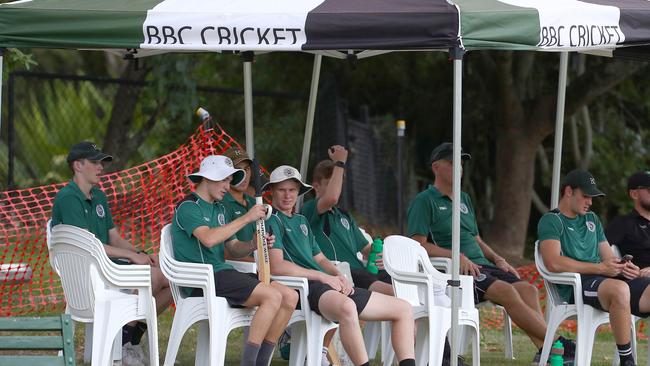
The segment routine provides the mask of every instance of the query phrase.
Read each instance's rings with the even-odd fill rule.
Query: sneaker
[[[125,344],[122,348],[122,366],[146,366],[144,362],[145,359],[143,350],[140,345],[132,345],[130,342]]]
[[[290,356],[291,337],[287,331],[285,330],[280,337],[278,341],[278,347],[280,354],[281,358],[285,360],[289,360]]]
[[[574,362],[575,358],[575,352],[576,346],[575,341],[566,338],[560,335],[557,339],[562,343],[564,349],[564,353],[563,357],[565,366],[572,366]]]
[[[621,362],[620,366],[637,366],[637,365],[633,359],[628,359],[622,362]]]
[[[460,366],[470,366],[466,363],[465,363],[464,359],[462,356],[458,356],[458,361],[457,365]],[[444,366],[450,366],[451,364],[451,362],[449,358],[448,357],[444,357],[441,365]]]

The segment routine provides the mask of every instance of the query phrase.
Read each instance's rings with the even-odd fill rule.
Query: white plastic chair
[[[311,310],[307,297],[309,292],[308,282],[306,278],[286,276],[272,276],[272,281],[277,281],[299,292],[300,309],[296,309],[289,320],[288,327],[291,327],[291,349],[289,363],[290,366],[319,366],[321,363],[322,347],[325,334],[331,329],[337,328],[339,325],[329,321]]]
[[[249,326],[254,313],[253,309],[234,308],[229,306],[225,298],[216,296],[213,270],[212,265],[186,262],[181,262],[174,259],[171,232],[171,225],[167,224],[162,230],[160,246],[160,266],[163,273],[169,281],[172,294],[176,307],[164,363],[165,366],[173,366],[184,334],[195,323],[200,322],[196,348],[195,365],[209,366],[224,366],[228,334],[237,327]],[[181,292],[181,287],[198,288],[202,289],[204,295],[200,297],[187,297]]]
[[[111,349],[117,336],[121,334],[121,328],[130,321],[141,320],[147,321],[149,347],[150,365],[154,366],[158,365],[158,340],[156,307],[151,288],[150,266],[140,265],[121,266],[114,263],[108,258],[101,242],[91,233],[75,226],[60,224],[52,228],[50,242],[51,263],[60,276],[66,300],[66,312],[70,314],[73,320],[86,323],[93,323],[92,336],[93,342],[91,360],[93,365],[103,366],[112,365]],[[135,294],[119,292],[123,289],[138,290]]]
[[[92,344],[93,322],[85,322],[84,353],[83,359],[85,363],[90,363],[92,351]],[[55,265],[51,251],[52,242],[51,241],[51,219],[49,219],[46,224],[46,242],[50,256],[49,261],[56,274],[59,275],[59,272]],[[112,357],[113,361],[118,361],[122,359],[122,333],[118,332],[113,345],[113,353]],[[70,313],[66,305],[66,313]]]
[[[445,340],[448,331],[451,327],[451,308],[436,305],[433,290],[434,284],[446,286],[446,281],[451,279],[450,275],[441,273],[433,267],[426,252],[417,241],[402,236],[394,235],[385,238],[383,259],[386,270],[391,275],[396,296],[409,302],[413,306],[414,318],[423,320],[418,325],[418,332],[416,346],[416,362],[421,366],[428,365],[438,365],[442,362]],[[469,276],[460,276],[461,288],[462,293],[459,311],[459,325],[467,327],[465,337],[472,335],[472,364],[476,366],[480,365],[479,334],[479,315],[473,300],[473,278]]]
[[[363,330],[364,343],[369,359],[375,359],[378,350],[381,346],[381,363],[387,366],[391,364],[394,357],[394,352],[391,341],[391,323],[387,321],[366,321]],[[354,282],[351,273],[350,267],[348,262],[331,261],[344,275],[354,286]],[[366,235],[366,232],[361,231]]]
[[[505,342],[504,346],[505,359],[514,359],[512,331],[512,322],[506,310],[501,305],[495,304],[489,301],[483,301],[476,305],[476,307],[487,307],[491,306],[495,307],[503,313],[503,333]],[[451,269],[451,259],[443,257],[432,257],[431,260],[432,265],[437,269],[445,273],[450,273]],[[460,349],[465,353],[469,345],[465,342],[465,338],[461,336],[461,344]]]
[[[632,328],[633,340],[635,341],[636,332],[636,322],[642,319],[636,316],[632,315]],[[620,359],[618,356],[618,351],[616,347],[614,347],[614,356],[612,359],[612,366],[618,366],[620,363]],[[615,255],[620,258],[622,257],[620,249],[615,245],[611,245],[612,250]],[[650,342],[648,342],[648,352],[647,365],[650,366]],[[638,364],[637,351],[635,342],[633,349],[633,354]],[[650,328],[648,332],[650,335]]]
[[[609,323],[609,314],[583,303],[581,282],[579,273],[565,272],[555,273],[548,270],[545,265],[539,249],[539,242],[535,242],[535,263],[538,271],[543,277],[547,295],[546,311],[548,315],[547,328],[539,365],[546,365],[556,330],[563,321],[570,317],[577,317],[577,334],[574,366],[585,366],[590,365],[594,338],[598,327],[603,324]],[[556,285],[568,285],[573,287],[574,304],[569,304],[560,297]],[[636,339],[634,321],[632,321],[632,348],[636,359]]]

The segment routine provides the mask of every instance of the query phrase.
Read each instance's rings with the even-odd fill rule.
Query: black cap
[[[443,159],[452,160],[453,154],[453,144],[450,142],[446,142],[439,145],[432,150],[430,158],[430,163]],[[471,155],[467,153],[463,153],[461,148],[461,160],[467,160],[471,159]]]
[[[636,189],[641,188],[650,188],[650,171],[640,171],[631,175],[628,180],[628,190]]]
[[[605,196],[605,194],[597,188],[595,179],[592,174],[584,170],[577,169],[568,173],[565,178],[563,182],[563,186],[568,186],[580,188],[585,195],[592,197],[601,196]]]
[[[109,155],[102,152],[94,143],[88,141],[84,141],[73,145],[67,157],[67,162],[70,163],[77,160],[83,159],[87,159],[93,161],[112,161],[113,157]]]

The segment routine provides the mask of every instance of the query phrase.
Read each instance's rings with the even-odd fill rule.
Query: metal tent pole
[[[550,206],[551,210],[557,207],[559,200],[560,179],[562,151],[563,131],[566,94],[568,59],[568,52],[562,52],[560,55],[559,78],[558,83],[558,96],[556,110],[556,121],[554,147],[554,152],[552,176],[551,199]]]
[[[399,235],[404,235],[404,214],[403,201],[404,181],[403,174],[404,151],[403,147],[405,135],[406,121],[404,120],[396,120],[397,142],[397,202]]]
[[[315,54],[311,80],[311,84],[306,121],[300,167],[300,173],[304,181],[307,179],[307,172],[309,160],[311,140],[312,136],[318,88],[322,58],[322,54]],[[297,210],[300,211],[302,204],[302,197],[300,197],[297,203]]]
[[[1,132],[2,122],[2,92],[3,72],[4,71],[3,66],[4,53],[5,49],[4,48],[0,48],[0,130]]]
[[[453,98],[453,182],[452,187],[453,191],[452,198],[452,259],[451,274],[452,278],[449,284],[452,290],[451,295],[452,304],[451,311],[452,316],[451,321],[451,366],[457,366],[458,361],[457,357],[459,349],[459,317],[458,315],[460,295],[459,259],[460,253],[460,216],[461,176],[462,172],[461,163],[461,151],[462,107],[462,71],[464,50],[457,47],[450,50],[453,61],[453,81],[454,85]]]
[[[251,158],[255,158],[253,123],[253,109],[252,86],[252,64],[254,56],[254,52],[248,51],[242,53],[241,56],[243,63],[244,89],[245,126],[245,131],[246,151]]]
[[[309,100],[303,144],[300,168],[300,172],[303,178],[306,178],[308,166],[311,141],[313,130],[313,125],[314,121],[318,87],[319,81],[321,64],[322,60],[322,55],[316,53],[314,60],[312,73]]]

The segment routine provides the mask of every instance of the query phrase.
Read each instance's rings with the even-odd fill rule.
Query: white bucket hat
[[[244,180],[245,176],[245,172],[240,169],[235,169],[232,160],[226,156],[218,155],[210,155],[203,159],[200,165],[200,170],[197,172],[187,176],[192,182],[197,183],[201,182],[201,178],[205,178],[212,181],[221,181],[232,175],[233,177],[231,184],[236,186]]]
[[[302,195],[308,192],[312,189],[312,186],[304,183],[302,181],[301,175],[298,170],[290,166],[286,165],[282,165],[274,169],[271,173],[269,182],[265,183],[262,189],[263,191],[269,189],[271,184],[278,183],[282,182],[286,180],[293,179],[297,181],[302,185],[299,191],[299,195]]]

